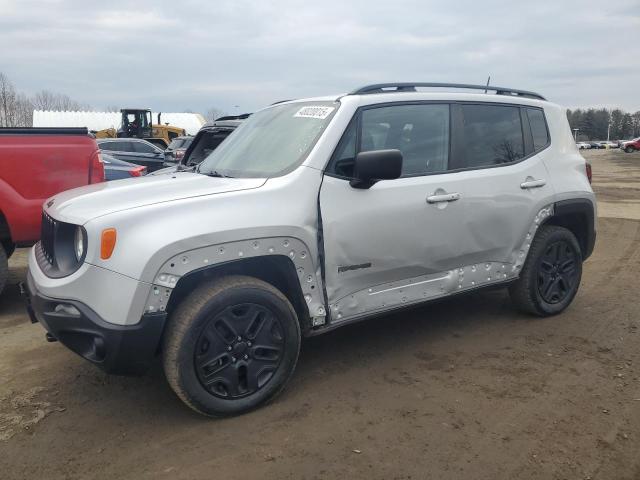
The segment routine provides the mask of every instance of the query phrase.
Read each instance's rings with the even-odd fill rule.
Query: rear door
[[[458,288],[470,288],[477,285],[469,278],[460,287],[445,280],[454,269],[473,267],[473,271],[488,263],[512,263],[538,209],[551,194],[544,165],[533,151],[530,131],[525,135],[520,106],[421,103],[412,104],[378,105],[361,109],[342,139],[326,171],[320,194],[320,203],[324,240],[326,289],[334,321],[446,294]],[[403,154],[403,173],[400,179],[379,182],[366,190],[352,188],[349,184],[353,168],[353,159],[358,151],[398,148]],[[484,277],[489,282],[499,281],[496,269]]]

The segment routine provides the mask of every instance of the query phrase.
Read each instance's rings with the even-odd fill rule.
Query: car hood
[[[197,197],[258,188],[265,183],[267,179],[253,178],[240,179],[211,177],[190,172],[177,172],[172,174],[126,179],[95,184],[66,191],[56,195],[46,201],[44,207],[48,214],[54,218],[68,223],[83,224],[94,218],[124,210],[161,203]]]

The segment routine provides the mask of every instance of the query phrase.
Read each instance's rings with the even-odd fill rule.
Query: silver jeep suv
[[[515,307],[531,314],[544,316],[561,313],[574,299],[581,279],[582,263],[591,254],[595,240],[595,203],[588,167],[575,146],[564,110],[535,93],[499,87],[426,83],[370,85],[346,95],[282,102],[253,114],[194,170],[88,186],[58,194],[44,204],[41,241],[31,250],[25,297],[31,318],[46,327],[48,340],[57,340],[110,373],[140,373],[147,369],[155,356],[161,355],[169,385],[185,403],[202,414],[218,416],[245,412],[274,397],[285,385],[296,365],[302,336],[315,335],[381,313],[489,286],[507,286]]]

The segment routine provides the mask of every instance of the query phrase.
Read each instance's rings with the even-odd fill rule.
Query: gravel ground
[[[640,155],[611,151],[585,151],[594,169],[594,185],[599,197],[598,241],[594,255],[585,265],[581,289],[571,308],[557,318],[537,319],[515,313],[504,290],[480,292],[347,327],[304,342],[299,366],[288,388],[274,403],[251,414],[224,420],[207,420],[184,407],[165,383],[159,364],[148,376],[138,378],[108,377],[58,344],[45,343],[42,327],[29,324],[19,298],[17,284],[25,275],[26,250],[18,251],[11,260],[12,277],[0,300],[0,478],[7,479],[39,478],[268,479],[362,478],[371,479],[640,479],[640,323],[637,278],[640,262]]]

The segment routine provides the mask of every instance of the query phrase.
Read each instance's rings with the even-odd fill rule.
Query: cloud
[[[221,0],[214,2],[187,0],[179,3],[156,0],[113,0],[89,5],[81,0],[0,0],[0,67],[22,91],[31,92],[44,88],[67,94],[77,100],[101,108],[107,105],[144,105],[157,111],[204,110],[213,105],[231,112],[255,110],[276,100],[345,92],[365,83],[388,81],[441,81],[482,84],[490,73],[494,84],[538,91],[554,101],[572,107],[596,104],[639,111],[640,64],[634,60],[640,39],[640,16],[636,0],[505,2],[490,1],[370,0],[309,2],[296,0]]]

